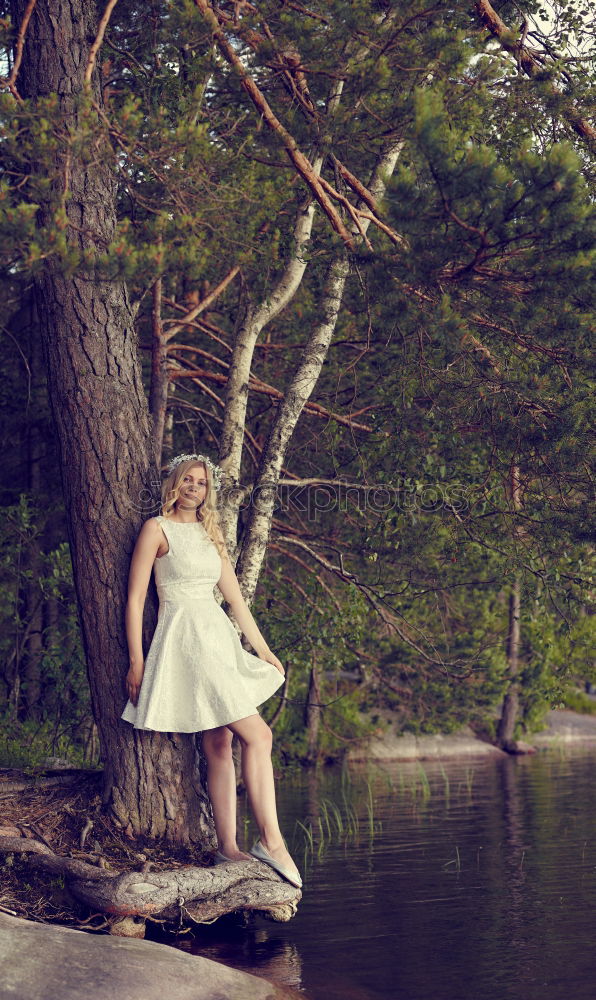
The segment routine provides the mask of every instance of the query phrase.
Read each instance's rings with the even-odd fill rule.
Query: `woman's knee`
[[[272,748],[273,738],[273,734],[271,729],[267,723],[260,717],[259,721],[252,727],[247,739],[242,740],[249,745],[257,747],[262,750],[270,752]]]
[[[204,731],[202,738],[202,744],[205,755],[209,758],[226,759],[231,756],[232,750],[232,741],[233,735],[225,726],[220,728]]]
[[[272,730],[262,718],[258,714],[234,723],[230,723],[229,726],[238,736],[243,749],[248,748],[252,748],[270,752],[272,747],[273,737]]]

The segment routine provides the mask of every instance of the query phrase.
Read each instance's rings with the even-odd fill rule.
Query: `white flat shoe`
[[[227,863],[241,863],[249,860],[248,859],[242,858],[237,860],[230,858],[221,852],[222,851],[217,850],[215,854],[216,864]]]
[[[218,864],[228,862],[232,863],[232,859],[228,857],[218,850],[217,850],[215,854],[215,859]]]
[[[281,864],[269,854],[262,844],[260,840],[257,840],[249,852],[252,856],[273,868],[277,872],[294,886],[298,888],[302,888],[303,884],[300,874],[294,872]]]

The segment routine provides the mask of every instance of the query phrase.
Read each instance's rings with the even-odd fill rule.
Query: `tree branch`
[[[262,92],[244,67],[235,49],[228,41],[215,13],[206,0],[194,0],[197,7],[210,27],[214,38],[224,58],[234,69],[240,78],[242,85],[269,128],[277,134],[281,140],[288,156],[327,216],[333,228],[349,248],[353,249],[353,239],[326,193],[310,162],[299,148],[295,140],[278,119]]]
[[[196,306],[192,309],[165,334],[165,339],[167,343],[175,336],[184,329],[184,326],[191,322],[203,312],[207,310],[238,274],[241,268],[236,264],[228,273],[216,287]]]
[[[108,0],[108,1],[98,27],[98,31],[95,39],[90,49],[84,79],[85,85],[89,85],[95,64],[97,55],[103,41],[104,35],[113,10],[118,0]]]
[[[6,80],[6,85],[17,100],[22,101],[16,86],[16,80],[22,60],[24,44],[27,28],[36,4],[36,0],[29,0],[19,30],[17,37],[15,60],[10,76]]]
[[[506,51],[513,53],[517,59],[520,67],[528,77],[532,77],[542,68],[536,54],[524,44],[524,37],[518,42],[512,41],[512,32],[505,24],[492,6],[489,0],[477,0],[475,8],[483,24],[500,43]],[[596,131],[571,103],[563,112],[569,123],[578,135],[593,144],[596,139]],[[559,97],[564,96],[559,89],[552,85],[552,91]]]
[[[357,422],[348,416],[344,416],[330,410],[318,403],[307,401],[304,407],[305,411],[324,418],[333,420],[352,429],[370,433],[375,430],[372,426]],[[170,379],[174,380],[183,378],[206,379],[224,384],[228,381],[227,376],[222,374],[218,374],[205,369],[196,368],[188,369],[179,368],[170,372]],[[271,397],[281,401],[285,399],[284,393],[251,375],[248,387],[250,391]],[[220,405],[225,405],[221,401]]]

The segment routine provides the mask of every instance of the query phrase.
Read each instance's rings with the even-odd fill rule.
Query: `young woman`
[[[299,888],[302,879],[285,845],[277,819],[271,752],[272,732],[256,709],[283,684],[284,668],[263,638],[243,597],[223,540],[216,507],[216,494],[222,471],[204,455],[180,455],[169,464],[169,475],[162,487],[162,514],[148,519],[141,528],[133,554],[130,570],[126,622],[130,662],[126,683],[129,699],[121,717],[136,728],[170,732],[203,732],[203,747],[207,762],[208,788],[218,840],[217,861],[262,860]],[[260,836],[248,855],[238,849],[236,826],[236,781],[231,746],[234,733],[240,739],[243,779]],[[152,568],[159,598],[159,612],[154,636],[144,662],[141,639],[143,610]],[[215,583],[227,601],[238,624],[258,655],[245,651],[230,620],[213,596]]]

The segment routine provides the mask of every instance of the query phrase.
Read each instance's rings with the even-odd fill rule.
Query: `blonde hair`
[[[216,502],[216,492],[211,471],[205,463],[194,458],[177,464],[162,485],[162,504],[161,513],[167,520],[175,509],[175,505],[180,495],[182,482],[189,469],[198,465],[204,467],[207,484],[207,489],[204,501],[196,512],[197,520],[203,524],[208,535],[215,545],[222,559],[227,554],[224,538],[220,525]]]

